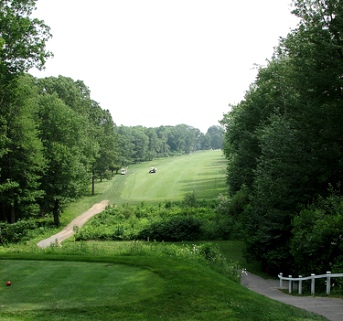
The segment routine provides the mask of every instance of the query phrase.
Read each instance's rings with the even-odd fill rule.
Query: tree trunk
[[[11,225],[13,223],[15,223],[15,209],[14,205],[11,205],[10,216],[10,221]]]
[[[53,211],[54,223],[57,226],[61,225],[60,224],[60,206],[59,201],[60,200],[56,199],[55,198]]]
[[[95,195],[95,177],[93,172],[92,177],[92,195]]]

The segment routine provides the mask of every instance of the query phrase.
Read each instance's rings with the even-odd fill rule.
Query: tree
[[[295,263],[294,269],[299,273],[305,275],[311,273],[321,274],[326,271],[336,270],[340,271],[343,265],[343,244],[342,240],[343,218],[343,199],[339,192],[330,187],[328,196],[324,198],[320,197],[311,204],[303,208],[298,215],[294,217],[293,222],[292,237],[290,245],[291,250]]]
[[[168,138],[171,128],[168,126],[161,126],[155,129],[159,140],[160,141],[160,145],[158,149],[158,152],[160,156],[165,157],[170,155],[170,147],[168,143]]]
[[[98,103],[92,100],[90,96],[91,93],[88,87],[80,80],[76,81],[68,77],[58,76],[60,77],[50,77],[39,80],[39,85],[45,94],[57,95],[63,102],[67,106],[76,113],[83,123],[85,127],[83,143],[83,150],[85,159],[84,164],[92,163],[92,190],[94,194],[94,182],[95,176],[102,178],[106,171],[110,169],[114,164],[117,157],[117,139],[112,118],[108,110],[103,110]]]
[[[148,160],[152,160],[156,157],[157,153],[158,150],[160,146],[160,142],[158,138],[156,130],[153,128],[148,128],[146,131],[146,133],[149,139],[148,154]]]
[[[145,132],[144,128],[141,126],[136,126],[132,128],[131,133],[131,142],[133,146],[134,155],[133,153],[133,155],[134,161],[138,162],[148,160],[148,156],[149,138]]]
[[[45,50],[45,43],[51,36],[49,27],[39,20],[29,17],[35,8],[35,1],[3,0],[0,4],[0,106],[1,110],[0,121],[0,168],[1,172],[0,185],[2,207],[1,214],[2,219],[7,219],[12,222],[16,220],[16,214],[24,215],[24,207],[35,204],[35,200],[41,195],[37,182],[44,163],[41,152],[41,145],[36,136],[37,132],[34,122],[34,113],[32,97],[32,92],[25,86],[30,86],[22,79],[18,78],[33,67],[42,68],[47,58],[51,57],[51,53]],[[22,212],[18,213],[20,203]],[[23,96],[27,94],[29,98]]]
[[[45,156],[48,161],[48,166],[41,180],[43,188],[45,192],[45,196],[41,204],[43,210],[48,212],[53,211],[55,225],[59,225],[59,217],[62,205],[70,201],[83,195],[89,186],[92,160],[87,157],[87,149],[90,145],[87,140],[87,133],[88,123],[86,119],[64,104],[62,100],[58,98],[56,94],[44,94],[39,101],[39,112],[41,139],[44,145]]]
[[[130,163],[133,161],[133,156],[134,152],[133,150],[134,146],[131,141],[131,139],[130,128],[122,125],[119,127],[115,127],[115,130],[117,134],[118,140],[118,158],[116,159],[117,165],[114,167],[118,170],[122,167],[126,167]]]
[[[46,51],[45,44],[51,38],[50,29],[43,21],[29,17],[35,9],[36,0],[2,0],[0,6],[0,66],[1,84],[6,76],[19,74],[25,72],[34,67],[41,69],[44,65],[47,59],[53,55],[50,52]]]
[[[114,123],[112,119],[111,115],[108,110],[102,110],[99,105],[98,108],[99,118],[93,119],[93,123],[96,129],[95,136],[99,149],[95,157],[95,160],[93,166],[93,178],[95,173],[102,179],[103,175],[114,165],[115,161],[118,157],[117,155],[118,151],[118,139],[114,127]],[[94,179],[93,181],[92,194],[94,194]]]
[[[207,138],[209,142],[210,148],[215,149],[222,149],[223,147],[224,132],[224,128],[222,126],[218,126],[212,125],[214,126],[209,127],[205,135]]]
[[[11,103],[2,105],[3,132],[5,139],[3,146],[4,151],[0,158],[0,219],[13,223],[19,218],[39,213],[38,201],[43,197],[43,191],[40,187],[40,179],[45,169],[46,163],[43,154],[43,146],[40,140],[35,117],[37,110],[36,106],[38,94],[34,89],[33,81],[31,77],[27,76],[13,81]]]

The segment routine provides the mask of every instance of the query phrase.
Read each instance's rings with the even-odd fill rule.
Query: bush
[[[210,201],[212,202],[205,201],[197,202],[197,208],[187,208],[183,202],[168,202],[162,203],[146,203],[142,202],[136,205],[109,206],[106,210],[90,219],[80,230],[75,231],[75,238],[77,241],[96,240],[131,240],[144,239],[172,241],[193,240],[210,240],[227,239],[227,215],[221,214],[218,216],[215,209],[219,202]]]
[[[140,231],[137,236],[138,239],[147,239],[161,241],[170,241],[174,242],[183,241],[189,241],[198,240],[202,238],[202,234],[201,230],[202,226],[202,222],[198,219],[188,216],[177,216],[168,220],[164,220],[159,222],[153,222],[147,227]]]
[[[0,223],[0,235],[2,244],[15,243],[17,243],[24,240],[28,240],[30,238],[29,236],[31,231],[35,230],[38,226],[34,220],[22,220],[12,224],[4,223]]]
[[[331,191],[331,195],[325,198],[319,198],[317,201],[303,209],[293,220],[293,235],[290,246],[292,254],[294,258],[296,271],[302,274],[306,274],[313,273],[320,274],[335,268],[343,266],[343,238],[342,234],[343,228],[343,197]]]

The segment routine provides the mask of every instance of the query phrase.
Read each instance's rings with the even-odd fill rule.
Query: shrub
[[[24,240],[28,240],[29,238],[30,232],[34,230],[38,227],[35,221],[33,220],[22,220],[12,224],[4,223],[0,223],[0,233],[1,241],[3,244],[12,243],[17,243]]]
[[[164,220],[159,222],[153,222],[147,227],[140,231],[137,236],[138,239],[147,239],[161,241],[170,241],[174,242],[183,241],[189,241],[198,240],[202,238],[201,228],[203,223],[198,219],[188,216],[176,216],[168,220]]]
[[[315,273],[320,274],[339,266],[343,266],[343,238],[342,234],[343,226],[343,197],[331,191],[331,195],[325,198],[319,198],[317,201],[303,209],[293,220],[293,235],[290,246],[292,254],[294,258],[296,271],[302,274]]]

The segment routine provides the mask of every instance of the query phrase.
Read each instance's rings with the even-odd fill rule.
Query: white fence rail
[[[326,274],[316,275],[315,274],[311,274],[311,276],[303,277],[300,275],[296,278],[291,275],[287,276],[289,277],[284,277],[282,272],[278,276],[280,280],[280,288],[284,287],[283,286],[283,282],[284,280],[289,281],[288,286],[289,294],[291,294],[293,290],[294,283],[298,281],[298,294],[301,295],[302,293],[302,282],[306,280],[311,280],[311,295],[315,295],[315,279],[324,278],[326,278],[326,294],[330,296],[331,284],[331,279],[337,277],[343,277],[343,273],[337,273],[333,274],[329,271],[327,271]]]

